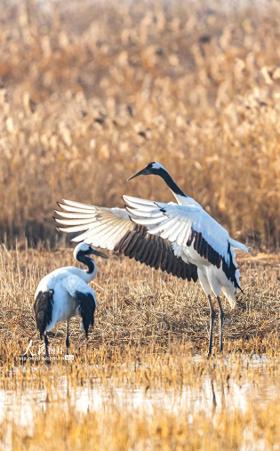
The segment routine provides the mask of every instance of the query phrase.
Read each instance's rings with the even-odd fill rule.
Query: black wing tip
[[[59,223],[59,221],[61,218],[59,216],[59,212],[57,212],[57,217],[54,213],[52,216],[52,220],[53,219],[55,223]],[[65,228],[67,228],[67,225],[65,225],[64,224]],[[61,229],[63,229],[63,225],[61,225],[62,226]]]
[[[60,212],[63,211],[63,206],[65,205],[64,200],[63,198],[61,201],[57,201],[56,204],[59,209],[59,210],[54,209],[53,212],[52,219],[55,221],[60,218]]]
[[[63,209],[63,208],[66,204],[65,199],[63,199],[61,200],[56,202],[56,204],[62,211]]]
[[[54,228],[57,230],[55,231],[61,232],[65,232],[64,228],[58,227]]]
[[[55,214],[53,214],[52,218],[53,220],[57,225],[58,222],[56,221],[60,219],[59,216],[59,212],[55,211],[54,213],[57,213],[57,217]],[[59,226],[57,226],[55,227],[56,231],[63,232],[67,231],[65,230],[67,227],[68,226],[63,227]]]

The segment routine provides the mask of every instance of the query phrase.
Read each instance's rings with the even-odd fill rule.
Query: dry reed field
[[[0,43],[0,244],[0,450],[82,450],[87,449],[111,451],[182,450],[280,450],[280,413],[278,400],[280,393],[280,232],[280,154],[279,150],[280,98],[279,37],[280,5],[278,1],[167,0],[133,1],[95,0],[71,1],[0,0],[1,12]],[[87,343],[79,327],[78,319],[71,319],[71,357],[65,358],[65,324],[60,323],[50,336],[51,365],[45,362],[43,346],[36,330],[33,310],[34,292],[40,278],[57,267],[73,264],[72,249],[64,236],[56,231],[52,217],[56,202],[63,198],[107,206],[122,205],[121,196],[125,193],[145,198],[169,201],[171,197],[163,182],[151,177],[127,183],[126,178],[150,161],[159,161],[165,165],[181,187],[198,201],[238,239],[252,247],[251,255],[238,255],[243,292],[238,297],[236,310],[231,311],[225,301],[225,348],[222,356],[217,351],[217,329],[215,335],[214,357],[206,359],[209,315],[207,302],[199,284],[188,283],[124,258],[110,255],[107,261],[95,258],[100,272],[92,284],[97,294],[96,323]]]
[[[99,275],[93,285],[97,293],[98,307],[95,326],[87,345],[76,319],[71,320],[71,352],[73,360],[65,360],[65,324],[61,324],[50,339],[51,365],[45,365],[44,349],[35,330],[35,323],[32,308],[35,287],[41,277],[53,268],[53,254],[58,266],[72,263],[72,252],[68,249],[61,249],[55,252],[34,250],[9,251],[3,247],[0,254],[1,267],[5,268],[0,277],[1,308],[0,351],[1,359],[0,388],[0,421],[2,425],[0,441],[4,449],[101,449],[107,450],[186,449],[234,450],[239,449],[279,449],[280,411],[275,400],[279,394],[279,361],[280,351],[279,332],[280,314],[279,310],[280,288],[279,281],[280,257],[272,254],[260,254],[240,259],[244,293],[239,299],[237,309],[232,312],[226,308],[225,337],[225,349],[223,357],[216,353],[212,359],[206,360],[208,310],[206,300],[198,285],[184,282],[145,267],[137,263],[113,257],[107,261],[99,261]],[[31,337],[33,341],[27,361],[21,359]]]
[[[1,16],[0,115],[0,177],[1,199],[0,225],[2,239],[14,242],[14,236],[28,236],[30,244],[42,239],[54,243],[55,235],[50,214],[57,200],[63,197],[106,205],[121,205],[120,195],[129,190],[138,195],[167,200],[169,195],[162,184],[149,180],[131,187],[124,182],[130,174],[150,161],[162,161],[186,191],[200,202],[236,236],[262,247],[279,245],[280,185],[279,136],[279,28],[280,6],[278,1],[249,2],[195,1],[150,1],[124,2],[86,0],[82,2],[49,2],[43,4],[27,0],[23,2],[5,3]]]
[[[98,307],[94,331],[90,339],[91,347],[106,345],[110,348],[121,348],[128,345],[139,347],[153,343],[165,348],[174,341],[188,345],[190,353],[202,352],[206,354],[207,332],[209,311],[207,302],[199,284],[179,280],[162,272],[153,270],[133,261],[122,259],[113,256],[106,262],[98,260],[99,274],[93,285],[97,293]],[[243,257],[240,261],[244,294],[239,295],[236,309],[231,311],[225,299],[223,302],[226,310],[225,337],[226,352],[240,352],[273,354],[279,352],[280,296],[280,256],[271,254]],[[1,302],[4,307],[0,313],[0,353],[5,362],[13,363],[24,351],[29,339],[35,335],[39,343],[39,338],[36,331],[33,310],[35,288],[41,277],[57,267],[73,264],[72,250],[60,249],[54,252],[34,250],[18,251],[2,250],[0,254],[1,267],[6,269],[0,275]],[[79,330],[79,320],[73,319],[74,329],[71,336],[75,341],[79,336],[83,347],[83,335]],[[61,345],[61,351],[65,352],[64,345],[65,333],[58,333],[58,337],[50,340],[55,345]],[[65,332],[63,323],[58,329]]]

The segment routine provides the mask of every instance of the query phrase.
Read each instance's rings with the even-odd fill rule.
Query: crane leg
[[[44,334],[45,351],[45,357],[47,361],[50,361],[49,348],[48,349],[49,343],[48,338],[46,332]]]
[[[219,351],[222,352],[223,350],[223,327],[224,319],[225,315],[223,310],[221,300],[219,296],[217,296],[217,300],[219,308]]]
[[[213,341],[213,331],[215,316],[216,316],[211,299],[211,297],[212,296],[208,295],[208,301],[210,312],[210,323],[209,338],[208,353],[207,358],[209,358],[210,357],[212,353]]]
[[[67,321],[67,325],[66,340],[66,355],[70,354],[69,353],[70,343],[70,337],[69,339],[70,332],[69,328],[70,324],[68,323],[70,323],[68,319]]]

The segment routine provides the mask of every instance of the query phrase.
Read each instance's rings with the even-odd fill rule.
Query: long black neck
[[[86,265],[88,268],[88,269],[87,273],[89,274],[93,273],[95,266],[95,265],[92,259],[87,256],[81,252],[78,252],[77,256],[77,260],[82,263]]]
[[[165,169],[161,168],[158,174],[166,183],[168,186],[175,194],[187,197],[187,196],[179,187],[175,182],[173,179]]]

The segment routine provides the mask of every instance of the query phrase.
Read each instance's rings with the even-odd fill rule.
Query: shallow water
[[[153,389],[137,386],[130,388],[114,382],[114,379],[108,381],[105,386],[97,380],[81,387],[77,386],[72,387],[66,377],[62,377],[58,380],[57,385],[50,390],[45,389],[5,390],[0,390],[0,422],[8,417],[22,427],[31,427],[37,410],[45,411],[50,403],[54,403],[59,407],[67,408],[72,407],[83,413],[90,411],[101,412],[106,412],[113,408],[144,412],[151,415],[159,409],[164,412],[177,414],[181,413],[190,416],[201,411],[209,415],[220,413],[223,409],[232,410],[237,409],[244,413],[250,403],[262,405],[278,396],[279,387],[267,371],[270,362],[266,357],[255,356],[244,361],[244,373],[241,380],[230,378],[225,383],[208,375],[202,376],[200,383],[196,386],[185,385],[181,387]],[[258,370],[258,381],[257,385],[251,378],[246,379],[246,369],[249,366]],[[193,358],[194,364],[201,361],[201,357],[197,356]],[[226,358],[223,365],[227,365]]]

